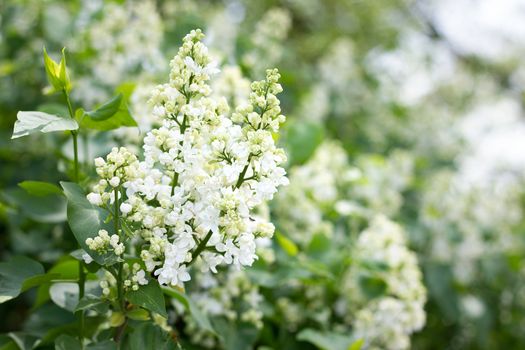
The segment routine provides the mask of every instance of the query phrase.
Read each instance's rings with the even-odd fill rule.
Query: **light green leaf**
[[[62,54],[60,63],[58,63],[51,58],[50,58],[44,46],[43,50],[44,58],[44,63],[47,77],[49,82],[51,86],[49,93],[62,92],[62,91],[69,92],[71,89],[71,85],[69,77],[67,73],[66,61],[65,54],[65,48],[62,49]]]
[[[15,123],[12,138],[13,139],[29,135],[38,132],[47,133],[56,131],[77,130],[79,127],[78,123],[73,119],[69,118],[63,118],[55,115],[37,111],[19,111],[17,115],[17,120]]]
[[[127,293],[128,300],[133,304],[140,306],[146,309],[159,314],[167,319],[167,315],[164,296],[160,287],[157,281],[153,280],[146,285],[142,286],[141,285],[137,291],[131,291]]]
[[[348,349],[349,350],[361,350],[361,349],[364,344],[364,339],[359,339],[353,343]]]
[[[17,256],[7,262],[0,263],[0,304],[16,297],[23,291],[23,286],[25,281],[33,277],[41,275],[45,273],[43,266],[39,263],[29,258],[21,256]],[[31,286],[25,286],[28,288]]]
[[[78,291],[79,291],[77,283],[56,283],[51,285],[49,292],[52,300],[56,305],[61,307],[69,311],[74,312],[75,308],[78,303]]]
[[[140,308],[136,308],[126,312],[127,317],[133,320],[141,321],[145,321],[150,319],[150,315],[148,311],[144,309]]]
[[[52,59],[48,54],[46,49],[44,46],[43,50],[44,60],[44,64],[48,81],[53,89],[53,93],[61,90],[63,86],[62,85],[59,77],[60,73],[60,68],[59,64]]]
[[[128,108],[126,99],[124,99],[121,93],[94,111],[89,112],[77,111],[76,118],[80,118],[82,127],[87,128],[104,131],[116,129],[122,126],[127,126],[132,127],[138,125],[131,115]]]
[[[52,194],[57,194],[62,195],[62,190],[57,186],[51,183],[38,181],[23,181],[17,185],[22,188],[31,195],[38,196],[46,196]]]
[[[323,350],[349,350],[354,343],[354,339],[350,336],[334,332],[323,332],[312,329],[304,329],[297,335],[297,339],[299,340],[308,342]]]
[[[55,350],[82,350],[82,345],[79,339],[78,339],[66,334],[61,335],[55,339]]]
[[[199,326],[199,327],[212,333],[216,334],[215,330],[212,325],[206,314],[202,312],[198,306],[193,302],[189,296],[175,289],[167,287],[162,287],[162,291],[167,295],[175,299],[181,303],[192,316],[196,322]]]
[[[79,245],[100,265],[113,265],[117,260],[116,255],[110,252],[103,254],[99,254],[89,249],[86,243],[86,239],[95,237],[100,229],[105,229],[111,234],[115,233],[113,226],[105,222],[109,213],[101,208],[93,205],[87,200],[84,192],[77,184],[68,182],[60,182],[61,185],[67,198],[67,216],[69,225]]]
[[[287,152],[290,164],[301,164],[308,160],[313,154],[318,146],[322,141],[324,137],[324,130],[322,125],[318,123],[301,120],[302,121],[295,121],[291,119],[286,123],[286,132],[285,136]]]
[[[296,244],[288,238],[279,232],[275,232],[277,233],[275,235],[278,243],[281,247],[287,254],[291,256],[295,256],[297,255],[299,250]]]
[[[88,111],[84,113],[90,118],[95,121],[102,121],[106,120],[111,117],[117,113],[121,104],[123,96],[122,94],[118,94],[110,100],[99,107],[93,111]]]

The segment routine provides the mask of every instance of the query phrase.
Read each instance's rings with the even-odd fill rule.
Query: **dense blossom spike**
[[[102,205],[113,202],[115,195],[105,189],[123,188],[125,195],[119,207],[126,220],[139,226],[138,232],[144,241],[140,255],[148,271],[158,278],[160,284],[179,285],[191,279],[187,268],[199,257],[206,269],[215,272],[219,264],[250,265],[256,260],[256,237],[271,237],[275,227],[269,222],[253,215],[253,209],[271,199],[279,186],[288,184],[282,164],[287,160],[284,151],[276,147],[272,136],[284,120],[276,95],[283,90],[278,82],[280,75],[276,69],[267,70],[265,80],[253,82],[247,102],[237,107],[230,118],[226,98],[211,97],[210,78],[219,72],[206,47],[201,41],[204,36],[200,30],[193,30],[184,39],[184,43],[172,61],[169,82],[156,87],[150,100],[155,117],[162,120],[162,126],[149,132],[144,139],[144,160],[140,162],[125,149],[113,150],[106,161],[100,159],[96,160],[97,172],[102,180],[87,197],[93,204]]]

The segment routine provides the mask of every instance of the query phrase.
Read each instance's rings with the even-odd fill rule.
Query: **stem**
[[[212,235],[212,231],[210,230],[202,241],[201,241],[192,255],[192,260],[188,263],[185,265],[190,266],[202,252],[206,247],[207,242],[208,242]]]
[[[90,159],[89,156],[88,136],[86,132],[82,133],[84,134],[81,134],[83,146],[84,160],[84,171],[85,173],[89,173],[89,163],[88,159]]]
[[[79,181],[79,170],[78,151],[78,133],[74,131],[71,131],[72,136],[73,138],[74,158],[74,179],[77,184]]]
[[[79,277],[78,281],[79,291],[79,300],[80,300],[84,297],[85,291],[85,286],[86,274],[84,270],[84,265],[82,261],[79,261]],[[84,325],[85,321],[84,316],[84,310],[80,310],[78,314],[79,317],[80,329],[79,333],[81,342],[84,336]]]
[[[174,171],[174,174],[172,183],[171,192],[171,196],[175,195],[174,194],[175,187],[176,187],[178,183],[178,179],[179,175],[178,173]]]
[[[128,318],[126,317],[123,324],[117,328],[116,333],[114,337],[114,340],[117,344],[117,349],[120,349],[121,347],[121,341],[124,334],[124,332],[128,322]]]
[[[71,130],[72,140],[73,138],[74,164],[74,180],[77,184],[79,181],[79,172],[78,149],[78,132],[74,130]],[[85,286],[86,274],[84,270],[84,266],[82,261],[79,261],[78,271],[79,275],[78,281],[79,293],[79,300],[83,298],[85,293]],[[84,309],[78,312],[80,333],[80,338],[82,342],[83,337],[84,325],[85,321],[84,316]],[[68,92],[64,88],[63,92],[71,119],[74,119],[74,115],[73,110],[69,96]]]
[[[78,132],[75,130],[71,130],[71,134],[73,138],[74,156],[74,179],[77,184],[79,180],[79,172],[78,151]],[[72,105],[70,100],[68,92],[64,89],[63,92],[66,102],[71,119],[75,119],[74,116]]]
[[[241,173],[235,186],[235,188],[239,188],[241,186],[245,179],[244,178],[248,169],[251,160],[252,154],[250,154],[248,158],[248,162],[243,169]]]
[[[124,264],[121,260],[118,264],[118,270],[116,278],[117,282],[117,293],[118,303],[120,307],[121,311],[125,316],[124,322],[121,326],[117,328],[114,339],[117,345],[120,350],[121,341],[127,324],[126,310],[125,309],[126,305],[124,296],[123,281],[123,266]],[[119,193],[119,189],[117,186],[114,190],[114,222],[115,234],[120,236],[119,231],[120,216],[119,207],[119,201],[118,197]]]

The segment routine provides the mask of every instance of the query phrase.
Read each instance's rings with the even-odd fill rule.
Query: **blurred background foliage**
[[[0,3],[0,253],[3,259],[18,253],[31,256],[51,267],[75,244],[64,221],[64,200],[59,196],[32,197],[16,185],[22,181],[36,179],[55,183],[68,177],[70,155],[67,135],[49,134],[10,141],[17,110],[56,109],[61,97],[42,95],[46,82],[42,56],[43,45],[56,57],[64,45],[75,91],[74,104],[88,108],[109,98],[116,89],[127,92],[130,110],[144,132],[153,125],[145,105],[150,87],[165,81],[169,62],[187,31],[199,27],[207,34],[206,42],[223,66],[240,66],[240,73],[251,80],[262,79],[265,67],[278,67],[283,77],[282,108],[288,118],[281,142],[289,154],[290,179],[307,187],[317,171],[337,174],[337,146],[343,148],[349,166],[362,174],[356,184],[337,184],[337,200],[318,201],[314,192],[295,202],[312,200],[313,209],[303,208],[300,214],[287,211],[294,198],[279,198],[271,205],[273,219],[284,238],[275,243],[277,263],[292,260],[294,248],[333,269],[333,263],[315,253],[319,243],[322,254],[338,254],[351,260],[356,252],[350,237],[367,227],[370,217],[382,214],[402,225],[408,236],[408,245],[417,255],[428,294],[425,328],[411,336],[413,349],[522,349],[525,345],[524,203],[523,176],[525,143],[523,117],[525,10],[519,1],[346,0],[216,1],[115,1],[5,0]],[[324,301],[318,307],[305,300],[304,289],[276,288],[275,275],[286,279],[286,269],[264,261],[248,274],[250,283],[258,284],[266,302],[286,305],[290,300],[310,313],[296,327],[332,330],[337,321],[314,319],[345,293],[344,287],[321,280]],[[35,295],[30,293],[25,299],[0,305],[1,331],[15,331],[46,322],[58,324],[68,317],[50,303],[55,319],[38,319],[37,312],[27,319]],[[253,344],[293,349],[283,333],[299,333],[284,316],[275,311],[265,313],[264,327],[257,332],[237,326],[236,333]],[[113,133],[91,132],[85,136],[83,160],[105,154],[115,143],[139,148],[137,129],[119,130]],[[324,242],[318,231],[307,239],[308,215],[319,216],[335,233],[337,228],[349,233],[340,245]],[[311,286],[317,284],[309,277],[292,276]],[[93,166],[85,161],[83,171],[90,175]],[[312,185],[322,192],[323,181]],[[266,279],[268,270],[275,274],[271,280]],[[315,174],[301,178],[300,172]]]

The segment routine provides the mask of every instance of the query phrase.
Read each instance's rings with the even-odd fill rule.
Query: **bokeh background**
[[[116,144],[140,150],[140,138],[154,125],[147,102],[152,87],[167,80],[170,62],[186,32],[199,27],[206,33],[205,42],[220,63],[224,77],[214,88],[227,94],[251,80],[263,79],[265,68],[278,67],[282,75],[282,108],[288,119],[280,142],[289,155],[290,189],[271,204],[271,216],[283,238],[276,245],[277,253],[254,271],[281,273],[288,262],[304,255],[321,270],[335,265],[312,253],[312,242],[322,238],[343,244],[330,247],[346,262],[366,251],[373,256],[381,247],[360,246],[354,238],[380,216],[396,222],[406,239],[406,247],[417,256],[417,265],[423,274],[425,320],[423,329],[391,330],[387,326],[400,321],[390,317],[393,311],[370,310],[381,320],[371,320],[364,334],[372,337],[408,335],[412,349],[525,349],[525,195],[525,92],[525,1],[516,0],[402,0],[162,1],[121,1],[1,0],[0,5],[0,251],[2,259],[18,254],[29,255],[50,266],[76,245],[65,224],[64,202],[56,198],[31,198],[16,185],[23,180],[59,181],[67,177],[71,146],[66,135],[50,134],[10,141],[17,110],[60,110],[60,96],[44,96],[46,81],[42,55],[43,45],[55,59],[65,46],[75,105],[87,109],[110,98],[116,89],[129,92],[129,107],[140,128],[85,133],[81,152],[87,173],[94,156],[104,155]],[[357,314],[377,298],[376,289],[365,296],[356,296],[355,285],[303,276],[298,271],[274,275],[291,283],[273,284],[256,272],[243,277],[256,288],[268,308],[261,311],[257,332],[242,333],[238,325],[233,334],[249,340],[245,348],[262,345],[277,349],[294,349],[300,330],[356,332]],[[0,331],[5,332],[39,326],[44,333],[46,320],[28,317],[35,295],[0,306]],[[201,336],[187,342],[200,346],[231,348]],[[350,263],[350,274],[360,274],[365,268]],[[382,295],[382,278],[375,275],[373,281]],[[374,344],[378,348],[396,348],[392,342]],[[203,299],[204,310],[211,301]],[[58,320],[67,317],[54,312]],[[232,94],[232,100],[245,98]]]

